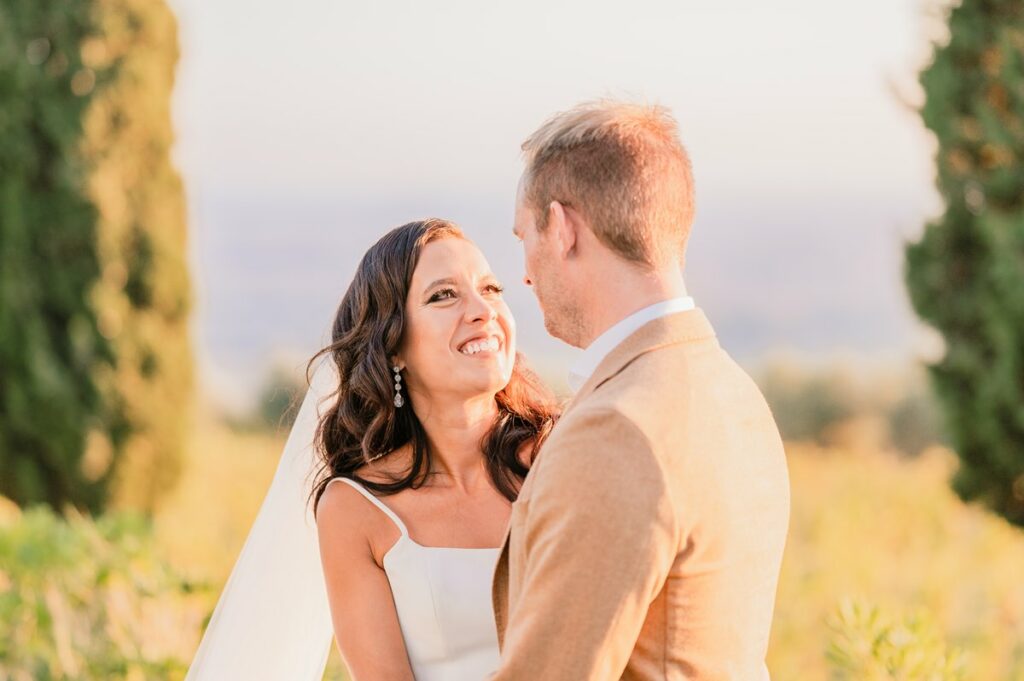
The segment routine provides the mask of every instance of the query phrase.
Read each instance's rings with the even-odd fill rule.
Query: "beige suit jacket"
[[[789,516],[789,484],[783,446],[774,420],[757,386],[720,346],[704,312],[695,308],[648,322],[609,353],[569,405],[541,451],[512,509],[508,535],[496,568],[492,596],[503,662],[493,678],[499,681],[576,680],[766,680],[765,658]]]

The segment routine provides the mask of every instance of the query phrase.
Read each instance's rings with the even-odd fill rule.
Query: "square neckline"
[[[398,545],[404,539],[416,547],[427,550],[438,551],[499,551],[504,548],[504,544],[497,547],[462,547],[430,546],[422,544],[413,539],[404,523],[393,509],[389,507],[356,480],[341,476],[333,478],[328,484],[340,479],[353,487],[393,521],[400,531],[400,537],[384,554],[381,558],[382,562]]]

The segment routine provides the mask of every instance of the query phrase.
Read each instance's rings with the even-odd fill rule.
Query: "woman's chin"
[[[465,393],[469,398],[480,396],[494,396],[508,385],[510,378],[500,367],[496,367],[486,372],[474,372],[474,376],[466,376],[462,384],[465,389]]]

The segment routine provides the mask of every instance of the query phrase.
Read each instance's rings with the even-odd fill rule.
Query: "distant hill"
[[[519,324],[520,347],[546,368],[568,364],[575,351],[546,336],[533,294],[522,284],[521,253],[510,233],[511,207],[508,196],[491,200],[469,197],[358,199],[269,196],[254,192],[250,195],[193,195],[192,257],[198,297],[196,327],[200,369],[207,389],[229,402],[251,404],[271,363],[283,361],[298,364],[326,339],[333,313],[364,250],[387,229],[417,217],[440,216],[456,220],[476,240],[507,287],[507,298]],[[799,203],[738,197],[734,199],[703,197],[690,246],[686,279],[691,293],[708,314],[724,346],[740,361],[748,364],[778,352],[812,358],[838,354],[911,358],[919,349],[921,328],[910,313],[901,281],[900,256],[903,239],[921,224],[926,208],[911,197],[818,196]]]

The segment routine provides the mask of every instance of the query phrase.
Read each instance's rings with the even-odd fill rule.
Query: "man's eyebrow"
[[[456,283],[454,279],[450,278],[443,278],[434,281],[429,284],[424,290],[429,290],[439,285],[455,285]]]

